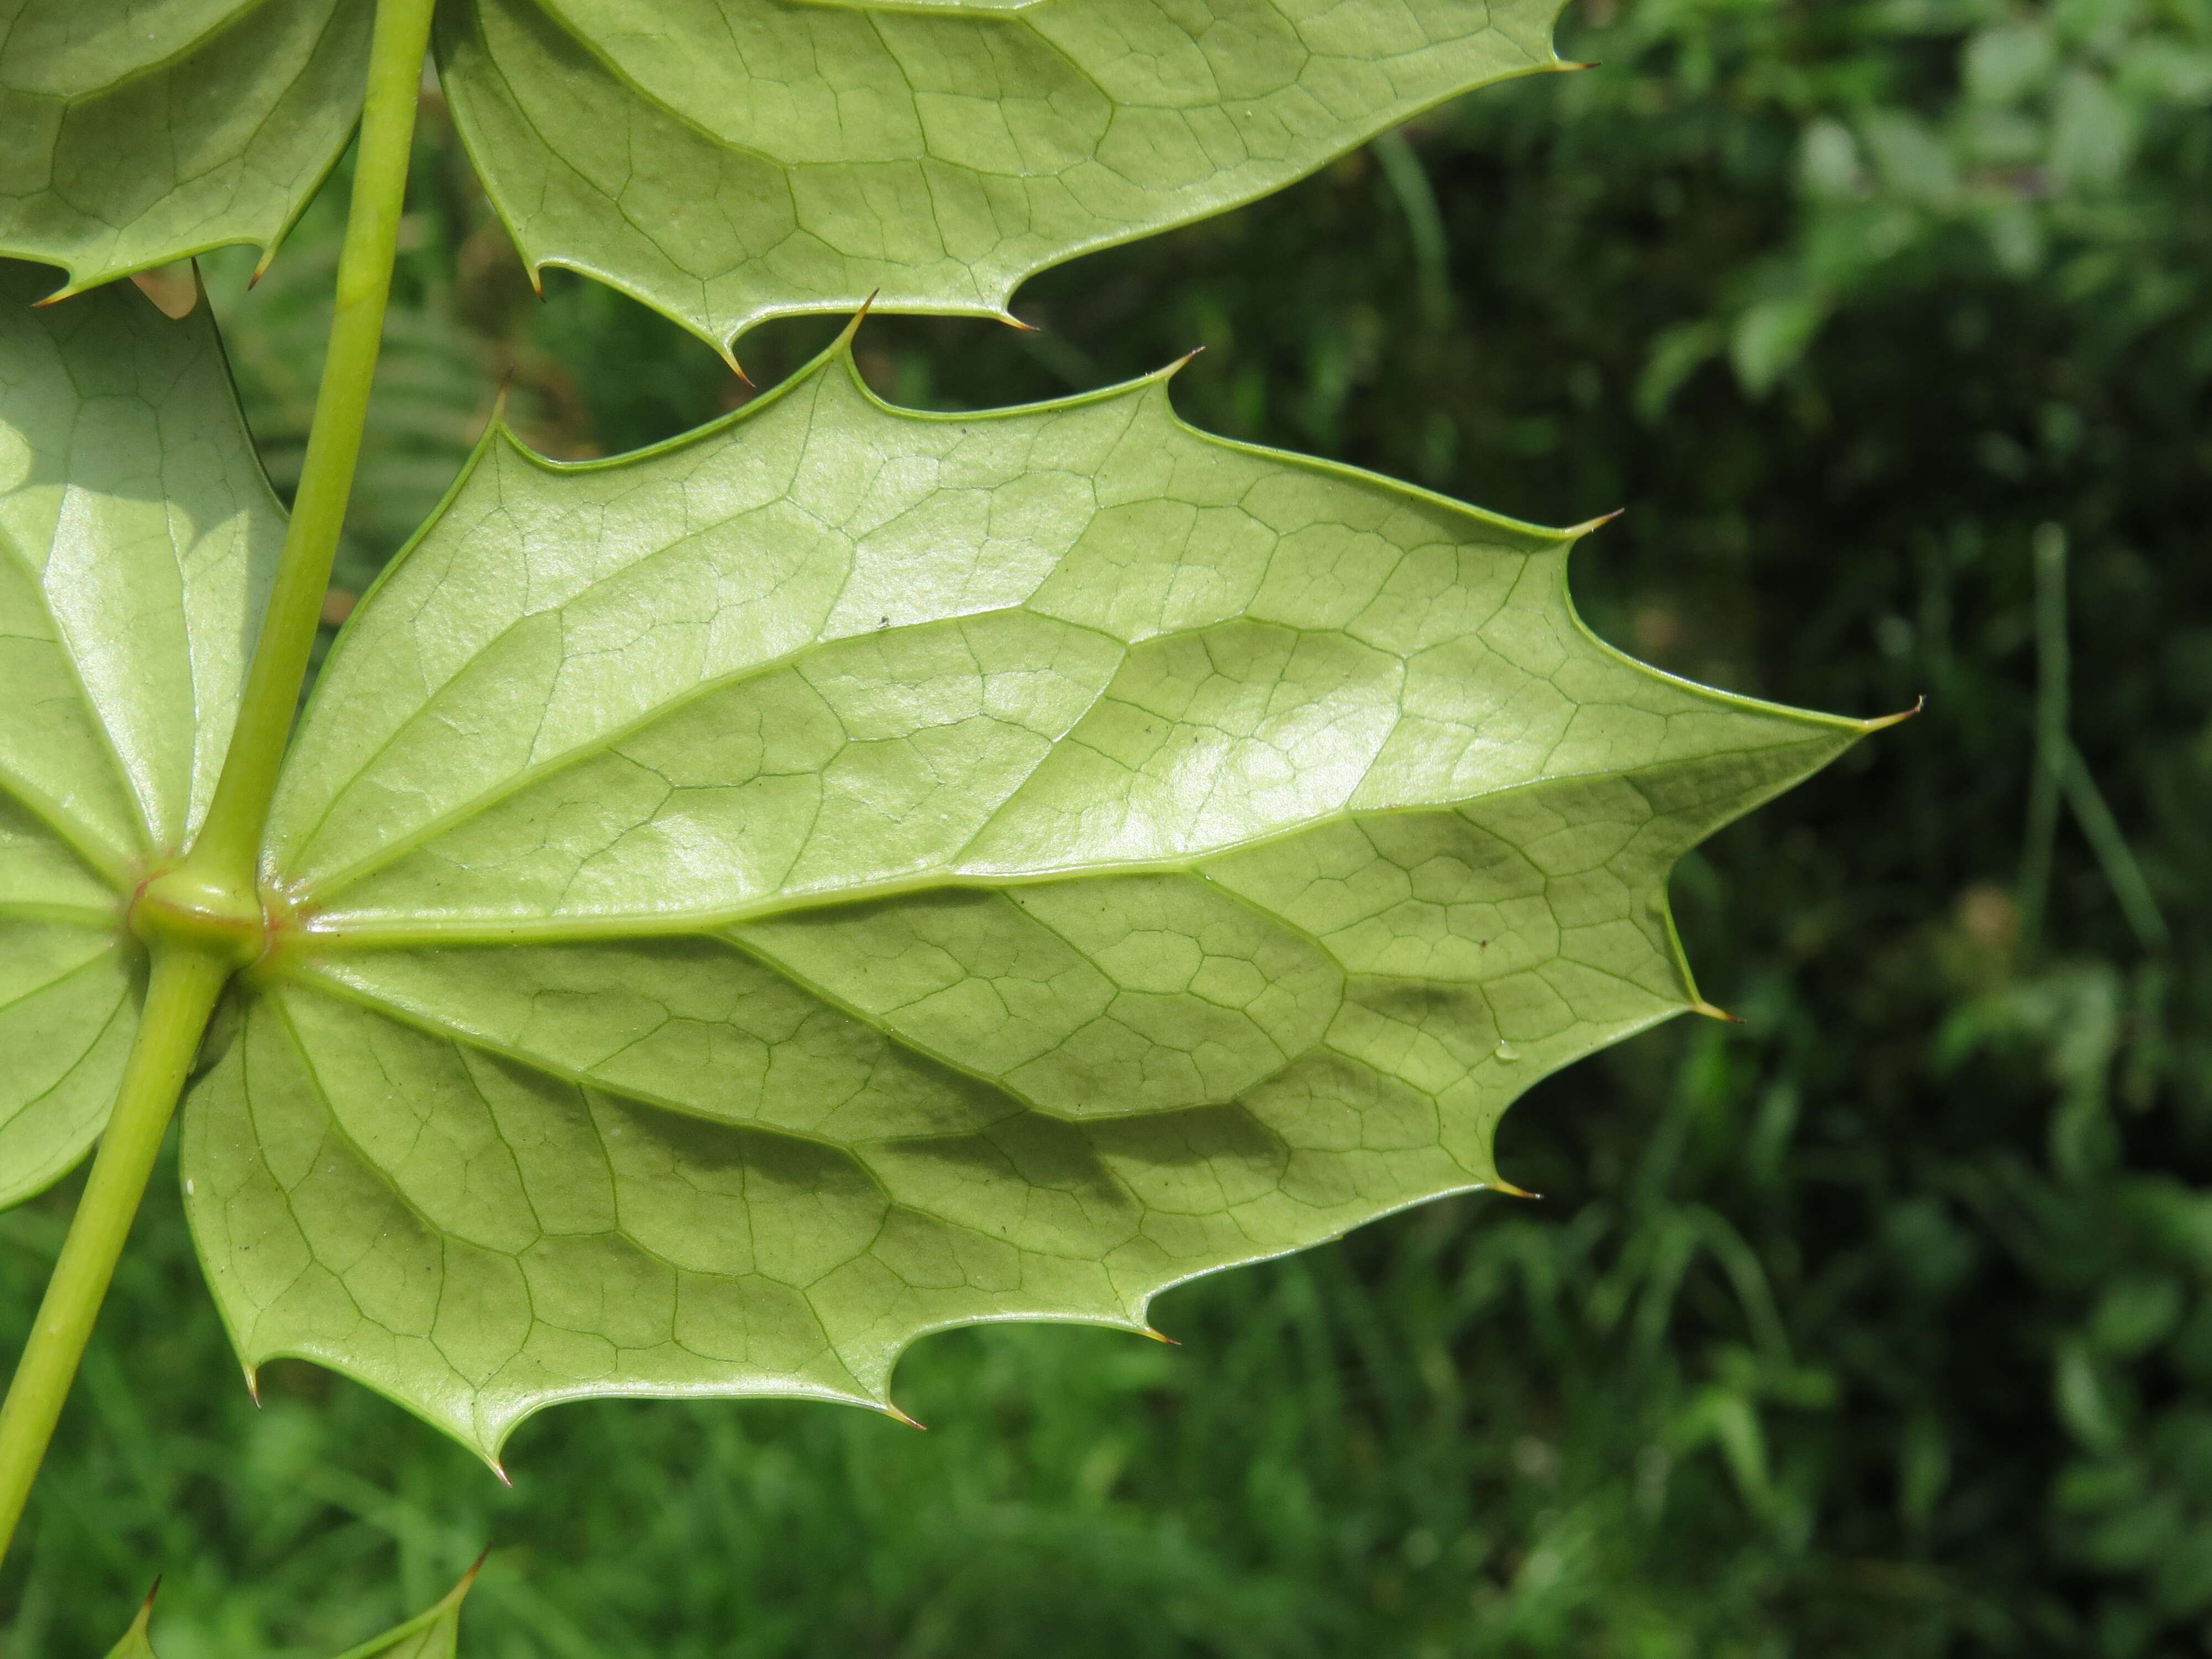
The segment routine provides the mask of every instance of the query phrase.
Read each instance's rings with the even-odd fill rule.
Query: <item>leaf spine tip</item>
[[[1902,723],[1915,717],[1925,709],[1927,696],[1923,694],[1918,696],[1911,708],[1886,715],[1872,718],[1860,722],[1862,732],[1869,734]]]
[[[833,343],[833,349],[849,354],[860,328],[869,315],[881,291],[879,288],[872,291],[862,301]]]
[[[257,1410],[260,1408],[262,1404],[258,1389],[258,1367],[248,1366],[244,1371],[244,1378],[252,1402]]]
[[[1708,1002],[1700,998],[1690,1005],[1690,1012],[1728,1024],[1740,1025],[1747,1024],[1743,1018]]]
[[[249,290],[257,286],[273,263],[277,250],[276,244],[273,242],[264,248],[263,252],[248,279],[247,287]]]
[[[1571,526],[1559,532],[1564,539],[1578,539],[1620,518],[1626,511],[1626,507],[1620,507]]]
[[[927,1425],[915,1419],[896,1406],[887,1401],[879,1408],[884,1414],[914,1430],[927,1432]]]
[[[497,1456],[487,1456],[486,1461],[490,1471],[503,1486],[512,1490],[514,1483]]]
[[[1524,1189],[1498,1176],[1493,1176],[1488,1184],[1492,1189],[1507,1196],[1531,1200],[1539,1200],[1543,1197],[1540,1194]]]
[[[1171,379],[1198,356],[1203,354],[1206,348],[1202,344],[1194,348],[1166,366],[1160,373],[1160,378],[1164,380]]]
[[[1015,315],[1010,311],[1003,309],[994,314],[997,320],[1020,331],[1035,333],[1042,331],[1037,325],[1027,323]]]
[[[1182,1346],[1179,1341],[1158,1329],[1148,1325],[1142,1328],[1141,1334],[1161,1344],[1171,1346]]]

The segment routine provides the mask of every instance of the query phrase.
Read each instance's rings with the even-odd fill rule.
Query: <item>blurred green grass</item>
[[[391,1406],[304,1365],[273,1366],[253,1409],[198,1282],[171,1182],[157,1185],[0,1594],[9,1659],[102,1652],[156,1571],[165,1659],[325,1655],[430,1599],[489,1540],[464,1643],[469,1659],[818,1656],[1458,1656],[2193,1655],[2212,1644],[2212,988],[2203,898],[2212,823],[2212,7],[2200,0],[1583,0],[1561,45],[1603,70],[1512,85],[1443,109],[1266,204],[1038,279],[1016,306],[1041,333],[945,320],[871,319],[861,362],[888,396],[943,409],[1044,398],[1145,372],[1202,343],[1176,395],[1197,425],[1346,459],[1552,523],[1631,509],[1578,555],[1577,595],[1601,633],[1663,666],[1741,690],[1851,713],[1929,707],[1684,865],[1676,903],[1707,994],[1747,1023],[1680,1022],[1538,1085],[1505,1122],[1502,1167],[1543,1202],[1471,1197],[1392,1218],[1326,1249],[1177,1290],[1157,1310],[1179,1348],[1093,1330],[996,1327],[931,1338],[901,1366],[897,1395],[929,1432],[826,1406],[618,1403],[559,1408],[517,1435],[512,1491]],[[611,293],[556,271],[535,301],[434,107],[427,112],[393,325],[339,585],[356,592],[437,497],[507,381],[510,418],[550,454],[613,453],[707,421],[748,395],[709,351]],[[208,263],[249,408],[281,484],[303,435],[338,209],[326,198],[251,296],[230,255]],[[2042,626],[2071,646],[2070,732],[2112,820],[2033,818]],[[18,1340],[68,1211],[67,1191],[0,1219],[0,1324]],[[831,325],[778,325],[742,343],[757,385],[803,362]],[[2064,544],[2065,584],[2038,589],[2033,548]]]

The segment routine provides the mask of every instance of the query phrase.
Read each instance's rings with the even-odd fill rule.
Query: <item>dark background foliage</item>
[[[1036,280],[1017,307],[1042,332],[951,321],[871,320],[863,367],[896,399],[949,409],[1060,395],[1209,349],[1176,382],[1186,417],[1216,432],[1329,454],[1551,523],[1629,509],[1577,556],[1580,603],[1605,635],[1662,665],[1741,690],[1854,714],[1929,706],[1685,863],[1675,897],[1707,994],[1746,1023],[1678,1022],[1535,1087],[1503,1130],[1501,1164],[1540,1204],[1483,1195],[1427,1206],[1312,1254],[1177,1291],[1156,1312],[1181,1348],[1077,1328],[999,1328],[932,1338],[901,1367],[900,1400],[932,1432],[825,1406],[616,1403],[553,1411],[517,1436],[513,1492],[394,1407],[303,1365],[274,1366],[252,1408],[197,1280],[173,1193],[157,1185],[6,1580],[10,1659],[102,1652],[156,1570],[165,1659],[325,1654],[430,1599],[489,1540],[464,1650],[470,1657],[1458,1656],[2197,1655],[2212,1638],[2212,3],[2172,0],[1579,0],[1562,45],[1602,68],[1516,83],[1437,111],[1266,204]],[[612,294],[556,271],[536,301],[431,104],[399,296],[333,619],[443,490],[505,377],[514,422],[552,454],[615,453],[708,420],[747,394],[708,350]],[[326,198],[252,296],[239,258],[209,262],[250,409],[281,483],[303,434],[340,205]],[[0,1325],[20,1333],[66,1219],[67,1190],[0,1221]],[[748,371],[766,385],[819,345],[826,325],[789,324],[744,343]]]

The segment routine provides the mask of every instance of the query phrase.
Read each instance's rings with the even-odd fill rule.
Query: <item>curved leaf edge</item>
[[[1007,281],[996,305],[902,301],[880,307],[891,315],[989,319],[1018,329],[1030,330],[1010,309],[1021,287],[1035,276],[1085,257],[1173,232],[1255,205],[1257,202],[1301,183],[1388,132],[1398,131],[1449,104],[1491,88],[1536,76],[1573,72],[1598,67],[1594,64],[1561,58],[1556,51],[1556,27],[1570,0],[1556,0],[1542,45],[1547,58],[1498,76],[1478,87],[1445,94],[1409,112],[1395,125],[1328,151],[1258,196],[1224,207],[1202,208],[1154,225],[1079,240],[1054,257],[1041,258]],[[510,205],[495,170],[480,165],[467,122],[455,124],[474,172],[539,297],[544,297],[543,271],[562,269],[613,289],[679,325],[714,349],[740,378],[745,378],[734,347],[752,329],[774,320],[844,314],[863,296],[837,296],[816,301],[762,305],[719,337],[651,297],[641,287],[584,260],[533,253],[523,215]],[[597,43],[548,7],[548,20],[627,92],[661,115],[718,144],[724,142],[647,90]],[[447,26],[442,23],[433,49],[444,86]],[[893,5],[884,9],[939,15],[942,8]]]
[[[286,240],[326,185],[354,142],[358,124],[357,118],[319,169],[311,185],[301,191],[285,220],[266,239],[246,235],[217,238],[172,250],[157,258],[82,266],[54,258],[51,252],[0,238],[0,257],[60,272],[63,285],[33,303],[41,307],[53,305],[120,281],[189,260],[194,262],[193,274],[200,307],[209,304],[204,277],[196,263],[200,257],[232,246],[252,247],[260,252],[247,286],[258,283],[276,258]],[[222,353],[226,374],[230,374],[228,348]]]

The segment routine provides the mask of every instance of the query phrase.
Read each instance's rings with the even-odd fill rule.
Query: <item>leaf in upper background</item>
[[[930,0],[899,4],[726,0],[481,0],[442,12],[438,52],[457,123],[528,264],[569,265],[629,291],[720,345],[768,316],[852,309],[874,291],[886,310],[1000,315],[1024,277],[1074,255],[1206,216],[1274,191],[1428,106],[1502,77],[1559,67],[1549,39],[1561,0],[1217,0],[1188,8],[1148,0]]]
[[[0,252],[64,267],[70,292],[219,246],[244,242],[272,248],[337,159],[359,113],[372,7],[366,0],[0,0]]]
[[[920,1334],[970,1321],[1052,1317],[1143,1328],[1151,1297],[1194,1274],[1309,1245],[1425,1197],[1499,1182],[1490,1151],[1498,1117],[1528,1082],[1594,1048],[1698,1004],[1664,903],[1668,868],[1705,833],[1824,764],[1870,727],[1701,690],[1632,663],[1586,633],[1567,602],[1567,532],[1515,524],[1364,473],[1207,438],[1172,415],[1164,375],[1064,403],[975,416],[921,416],[873,399],[845,344],[717,427],[619,462],[556,467],[495,434],[422,539],[364,603],[332,652],[278,790],[264,872],[294,916],[186,1116],[187,1206],[217,1297],[248,1367],[282,1353],[320,1360],[390,1395],[490,1457],[519,1419],[554,1400],[611,1394],[811,1395],[883,1406],[895,1357]]]
[[[206,307],[173,323],[129,284],[34,310],[41,272],[0,261],[0,1203],[15,1203],[52,1182],[83,1156],[104,1121],[136,1020],[135,952],[119,927],[120,902],[151,861],[180,850],[210,795],[283,524],[241,423]]]
[[[338,1659],[455,1659],[460,1609],[482,1566],[479,1560],[441,1600],[428,1609],[381,1634],[346,1650]],[[159,1659],[148,1632],[155,1597],[149,1593],[123,1640],[109,1654],[106,1659]]]
[[[877,290],[885,308],[1000,315],[1024,276],[1077,254],[1216,213],[1276,190],[1427,106],[1501,77],[1559,66],[1548,37],[1561,0],[1221,1],[1180,12],[1152,0],[953,0],[890,6],[738,0],[474,0],[443,9],[439,50],[447,88],[477,167],[531,265],[569,265],[626,289],[720,345],[769,315],[850,309]],[[70,292],[226,244],[273,247],[340,155],[358,114],[373,6],[363,0],[0,0],[0,252],[64,266]]]

